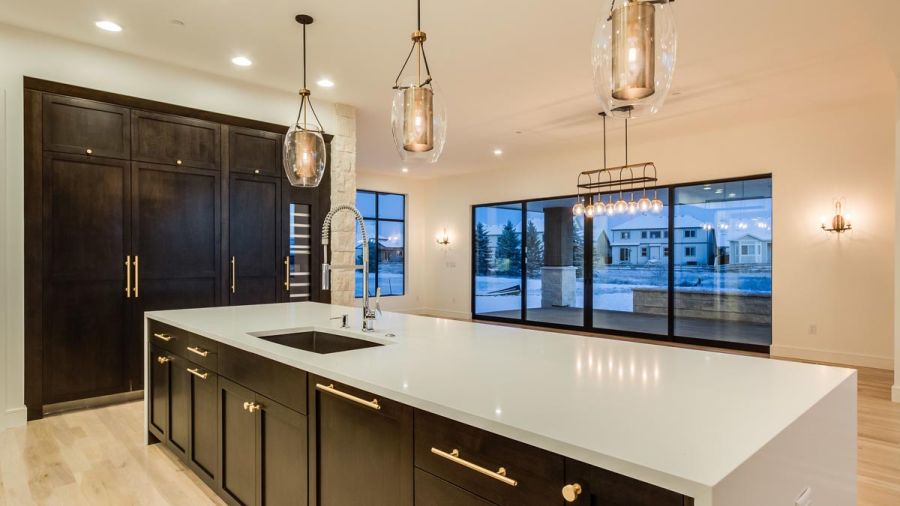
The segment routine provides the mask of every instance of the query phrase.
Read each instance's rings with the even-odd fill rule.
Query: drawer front
[[[270,132],[234,127],[228,127],[229,171],[234,172],[280,177],[283,171],[281,159],[282,155],[282,142],[283,136]]]
[[[123,159],[127,160],[130,156],[130,111],[125,108],[84,99],[48,94],[43,95],[43,146],[45,150],[57,152]]]
[[[491,506],[494,504],[420,469],[415,468],[415,506]]]
[[[633,479],[619,474],[570,459],[566,459],[566,484],[579,484],[581,491],[575,503],[585,505],[601,504],[605,506],[687,506],[693,504],[693,500],[675,492]]]
[[[143,111],[132,111],[132,159],[138,161],[207,169],[219,169],[221,127],[217,124],[189,118]]]
[[[307,373],[297,369],[275,361],[225,345],[220,343],[218,349],[218,370],[219,374],[241,385],[267,397],[302,414],[307,414]]]
[[[151,345],[181,356],[185,355],[185,349],[189,342],[189,337],[190,333],[169,325],[153,320],[148,320],[148,339]]]
[[[564,462],[563,457],[528,445],[423,411],[415,410],[415,466],[498,505],[543,506],[562,503],[560,491],[564,483]],[[505,477],[498,473],[501,467],[505,470]]]
[[[187,342],[182,352],[187,359],[207,370],[214,372],[218,372],[218,343],[204,337],[194,334],[188,334]]]

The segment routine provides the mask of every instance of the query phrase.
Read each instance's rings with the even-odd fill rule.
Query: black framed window
[[[380,287],[382,296],[400,296],[405,294],[405,262],[406,254],[405,229],[406,195],[364,190],[358,190],[356,194],[356,205],[364,219],[368,235],[369,255],[369,295],[374,296]],[[356,264],[362,264],[363,245],[361,233],[357,226],[356,237]],[[362,298],[362,270],[356,270],[355,297]]]
[[[661,213],[606,215],[573,217],[571,212],[576,196],[533,199],[473,206],[473,233],[472,312],[475,319],[525,323],[696,344],[768,352],[771,341],[772,220],[771,175],[651,187],[665,205]],[[626,202],[632,198],[631,192],[623,192]],[[640,199],[642,191],[635,191],[633,199]]]

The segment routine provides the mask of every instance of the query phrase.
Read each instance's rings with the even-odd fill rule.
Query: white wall
[[[0,283],[0,368],[0,427],[25,422],[23,393],[23,212],[23,76],[30,76],[227,114],[287,125],[294,120],[299,101],[296,94],[256,86],[128,55],[0,24],[0,90],[5,90],[5,119],[0,127],[0,146],[7,146],[0,163],[3,175],[0,179],[0,192],[4,197],[0,209],[3,244],[0,248],[0,263],[3,267]],[[335,122],[334,105],[317,100],[317,110],[327,132]]]
[[[895,317],[894,332],[895,379],[892,394],[893,401],[900,402],[900,367],[896,367],[900,362],[900,318],[896,315],[900,315],[900,270],[896,266],[900,265],[900,248],[895,248],[894,296],[894,313]],[[900,78],[898,76],[896,98],[897,98],[895,124],[895,205],[896,213],[895,217],[897,229],[895,237],[900,237]]]
[[[769,117],[712,124],[703,129],[678,128],[674,121],[663,127],[636,122],[630,133],[632,161],[654,161],[660,170],[660,183],[686,182],[767,173],[773,173],[774,256],[773,261],[773,355],[891,368],[893,363],[894,186],[895,98],[892,90],[859,101],[810,111],[770,111]],[[450,316],[470,315],[471,237],[471,205],[515,199],[573,194],[577,172],[602,162],[602,152],[599,148],[575,153],[563,149],[501,169],[427,181],[426,188],[427,233],[431,234],[445,225],[457,237],[456,246],[448,255],[426,248],[426,262],[413,273],[424,278],[428,296],[424,310]],[[840,237],[821,231],[819,218],[830,215],[834,198],[845,198],[855,230]],[[610,136],[610,165],[616,165],[622,141],[620,129]]]

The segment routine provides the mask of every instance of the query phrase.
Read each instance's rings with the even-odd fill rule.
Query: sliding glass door
[[[524,283],[522,279],[522,233],[523,207],[522,203],[477,206],[474,213],[473,268],[474,280],[473,289],[474,314],[495,318],[520,319],[522,315],[522,292]]]

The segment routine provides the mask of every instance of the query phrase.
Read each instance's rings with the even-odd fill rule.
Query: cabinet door
[[[283,262],[284,254],[281,247],[282,237],[279,233],[285,212],[281,211],[281,179],[239,174],[231,174],[229,189],[229,243],[231,276],[229,290],[230,304],[260,304],[277,302],[283,287],[284,266]]]
[[[149,395],[149,423],[151,431],[160,441],[165,441],[168,433],[169,401],[169,377],[171,360],[167,351],[151,348],[150,354],[149,373],[150,390]]]
[[[416,468],[415,473],[415,506],[493,506],[493,503],[487,501],[442,479]]]
[[[129,307],[126,297],[125,260],[129,253],[130,177],[128,162],[75,155],[45,153],[43,169],[43,240],[43,271],[44,275],[42,359],[44,404],[80,399],[129,391],[128,362],[122,358],[134,352],[136,368],[143,378],[143,341],[136,341],[132,350],[127,339]]]
[[[132,111],[132,159],[147,162],[216,170],[220,170],[220,136],[221,126],[215,123],[184,117],[141,111]]]
[[[43,132],[43,146],[45,150],[63,153],[69,153],[121,159],[130,159],[130,111],[125,108],[84,99],[48,94],[44,94],[42,126]]]
[[[169,424],[168,439],[169,447],[186,461],[190,440],[190,422],[191,382],[190,376],[187,371],[188,361],[176,355],[170,355],[169,398]]]
[[[575,499],[574,504],[589,506],[681,506],[692,503],[691,499],[686,499],[683,495],[615,473],[570,459],[566,459],[565,467],[567,485],[580,485],[581,492]]]
[[[310,397],[314,404],[310,409],[315,439],[311,439],[311,455],[315,456],[311,478],[310,503],[322,506],[342,506],[354,504],[365,504],[369,506],[400,506],[413,504],[412,421],[412,408],[321,378],[314,378],[310,383]],[[352,396],[348,398],[325,387],[331,386],[338,392]],[[370,403],[377,399],[378,409]]]
[[[208,370],[189,363],[188,370],[190,386],[190,460],[193,468],[209,483],[214,483],[219,468],[218,461],[218,378],[216,374]]]
[[[133,252],[140,260],[134,269],[135,277],[132,298],[135,309],[132,325],[133,339],[139,344],[143,328],[143,315],[144,311],[193,308],[214,306],[218,304],[220,244],[220,199],[219,174],[215,172],[141,163],[134,163],[132,175],[132,226]],[[134,367],[136,357],[132,354],[131,359],[136,382],[141,370]]]
[[[280,177],[283,171],[282,162],[282,150],[283,136],[275,133],[236,127],[228,127],[229,171],[234,172]]]
[[[307,462],[308,458],[307,435],[307,420],[305,416],[262,396],[256,396],[261,409],[257,412],[258,434],[257,438],[259,489],[258,503],[262,505],[306,505],[308,492],[307,479]]]
[[[230,500],[243,505],[257,505],[257,497],[256,484],[257,456],[256,416],[245,408],[244,402],[255,402],[256,398],[253,392],[224,378],[219,378],[219,408],[220,452],[220,476],[222,491]]]

